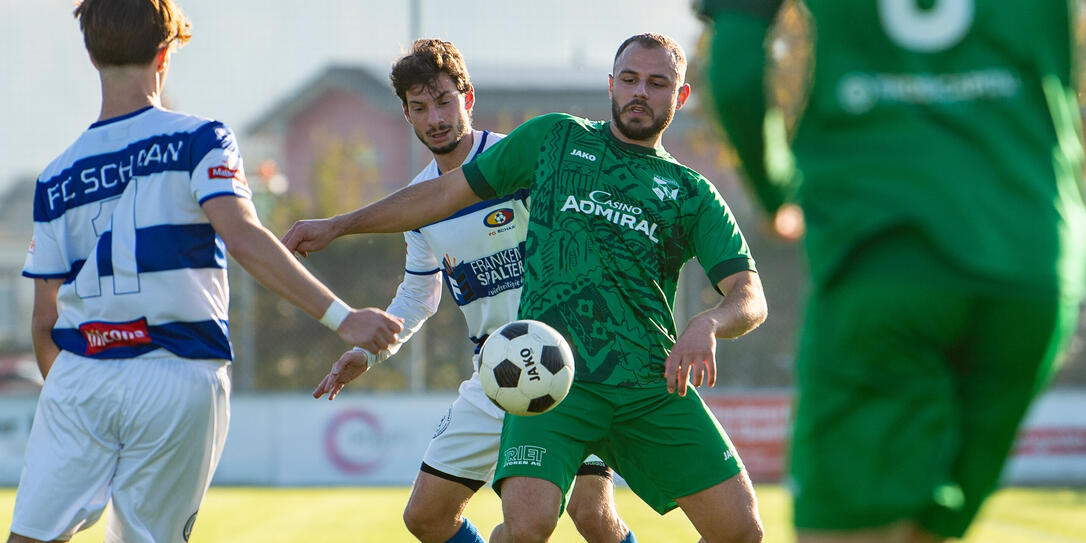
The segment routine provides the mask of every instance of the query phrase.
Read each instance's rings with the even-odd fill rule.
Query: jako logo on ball
[[[501,409],[515,415],[534,415],[548,411],[564,399],[572,383],[574,371],[573,356],[569,345],[557,331],[542,322],[530,320],[518,320],[507,324],[494,331],[485,342],[480,353],[480,380],[485,393]]]

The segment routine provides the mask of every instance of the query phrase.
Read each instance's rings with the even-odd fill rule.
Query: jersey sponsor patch
[[[128,347],[152,343],[145,317],[133,321],[122,323],[96,322],[87,322],[80,325],[79,329],[88,343],[85,355],[93,355],[114,347]]]
[[[209,179],[230,179],[237,180],[244,184],[248,184],[244,174],[240,169],[230,168],[224,165],[208,168],[208,175]]]
[[[484,225],[492,228],[496,228],[510,223],[513,221],[514,215],[512,208],[502,208],[489,213],[484,219]]]
[[[522,241],[516,246],[482,258],[458,263],[447,254],[444,260],[444,270],[449,289],[458,305],[463,306],[477,299],[491,297],[511,289],[521,288],[523,281],[523,256],[526,244]]]

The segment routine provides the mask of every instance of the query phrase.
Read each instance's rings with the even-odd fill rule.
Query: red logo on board
[[[123,323],[90,322],[84,323],[78,327],[87,342],[87,349],[85,354],[90,355],[96,354],[110,348],[150,344],[151,340],[145,318]]]

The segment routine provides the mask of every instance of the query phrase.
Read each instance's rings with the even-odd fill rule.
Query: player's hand
[[[665,363],[665,374],[668,392],[673,393],[677,391],[680,396],[686,396],[688,381],[692,382],[694,386],[700,386],[704,383],[711,387],[715,386],[716,376],[715,350],[716,344],[712,323],[696,316],[690,322],[675,344]]]
[[[802,210],[797,204],[783,204],[773,216],[771,226],[773,233],[785,241],[794,242],[802,238],[805,232],[805,218]]]
[[[288,250],[305,257],[311,252],[321,250],[339,236],[339,232],[333,218],[311,219],[297,221],[280,240]]]
[[[345,385],[364,373],[369,369],[368,355],[365,351],[357,350],[349,350],[342,355],[333,365],[329,374],[325,376],[313,392],[313,398],[319,398],[327,392],[329,401],[334,400]]]
[[[402,330],[403,319],[376,308],[365,308],[363,309],[353,309],[337,330],[337,334],[345,341],[351,344],[376,353],[386,349],[398,339],[398,335]]]

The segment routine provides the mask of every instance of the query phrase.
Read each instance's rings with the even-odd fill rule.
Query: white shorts
[[[423,462],[437,471],[459,478],[483,482],[491,482],[496,466],[503,422],[505,413],[488,399],[483,391],[477,372],[459,386],[459,395],[450,407],[447,414],[439,423],[423,457]],[[585,462],[599,467],[591,472],[597,474],[607,468],[597,456],[591,454]]]
[[[474,373],[470,379],[461,383],[458,397],[451,405],[446,415],[439,423],[423,457],[423,462],[436,470],[455,477],[477,481],[489,481],[494,473],[497,459],[504,412],[490,401],[482,390],[478,375]]]
[[[106,530],[106,541],[127,543],[188,541],[196,513],[221,456],[229,421],[229,364],[225,361],[190,360],[173,357],[97,360],[62,351],[51,369],[40,394],[28,442],[15,504],[11,532],[44,541],[69,539],[76,532],[96,522],[111,499],[113,506]]]

